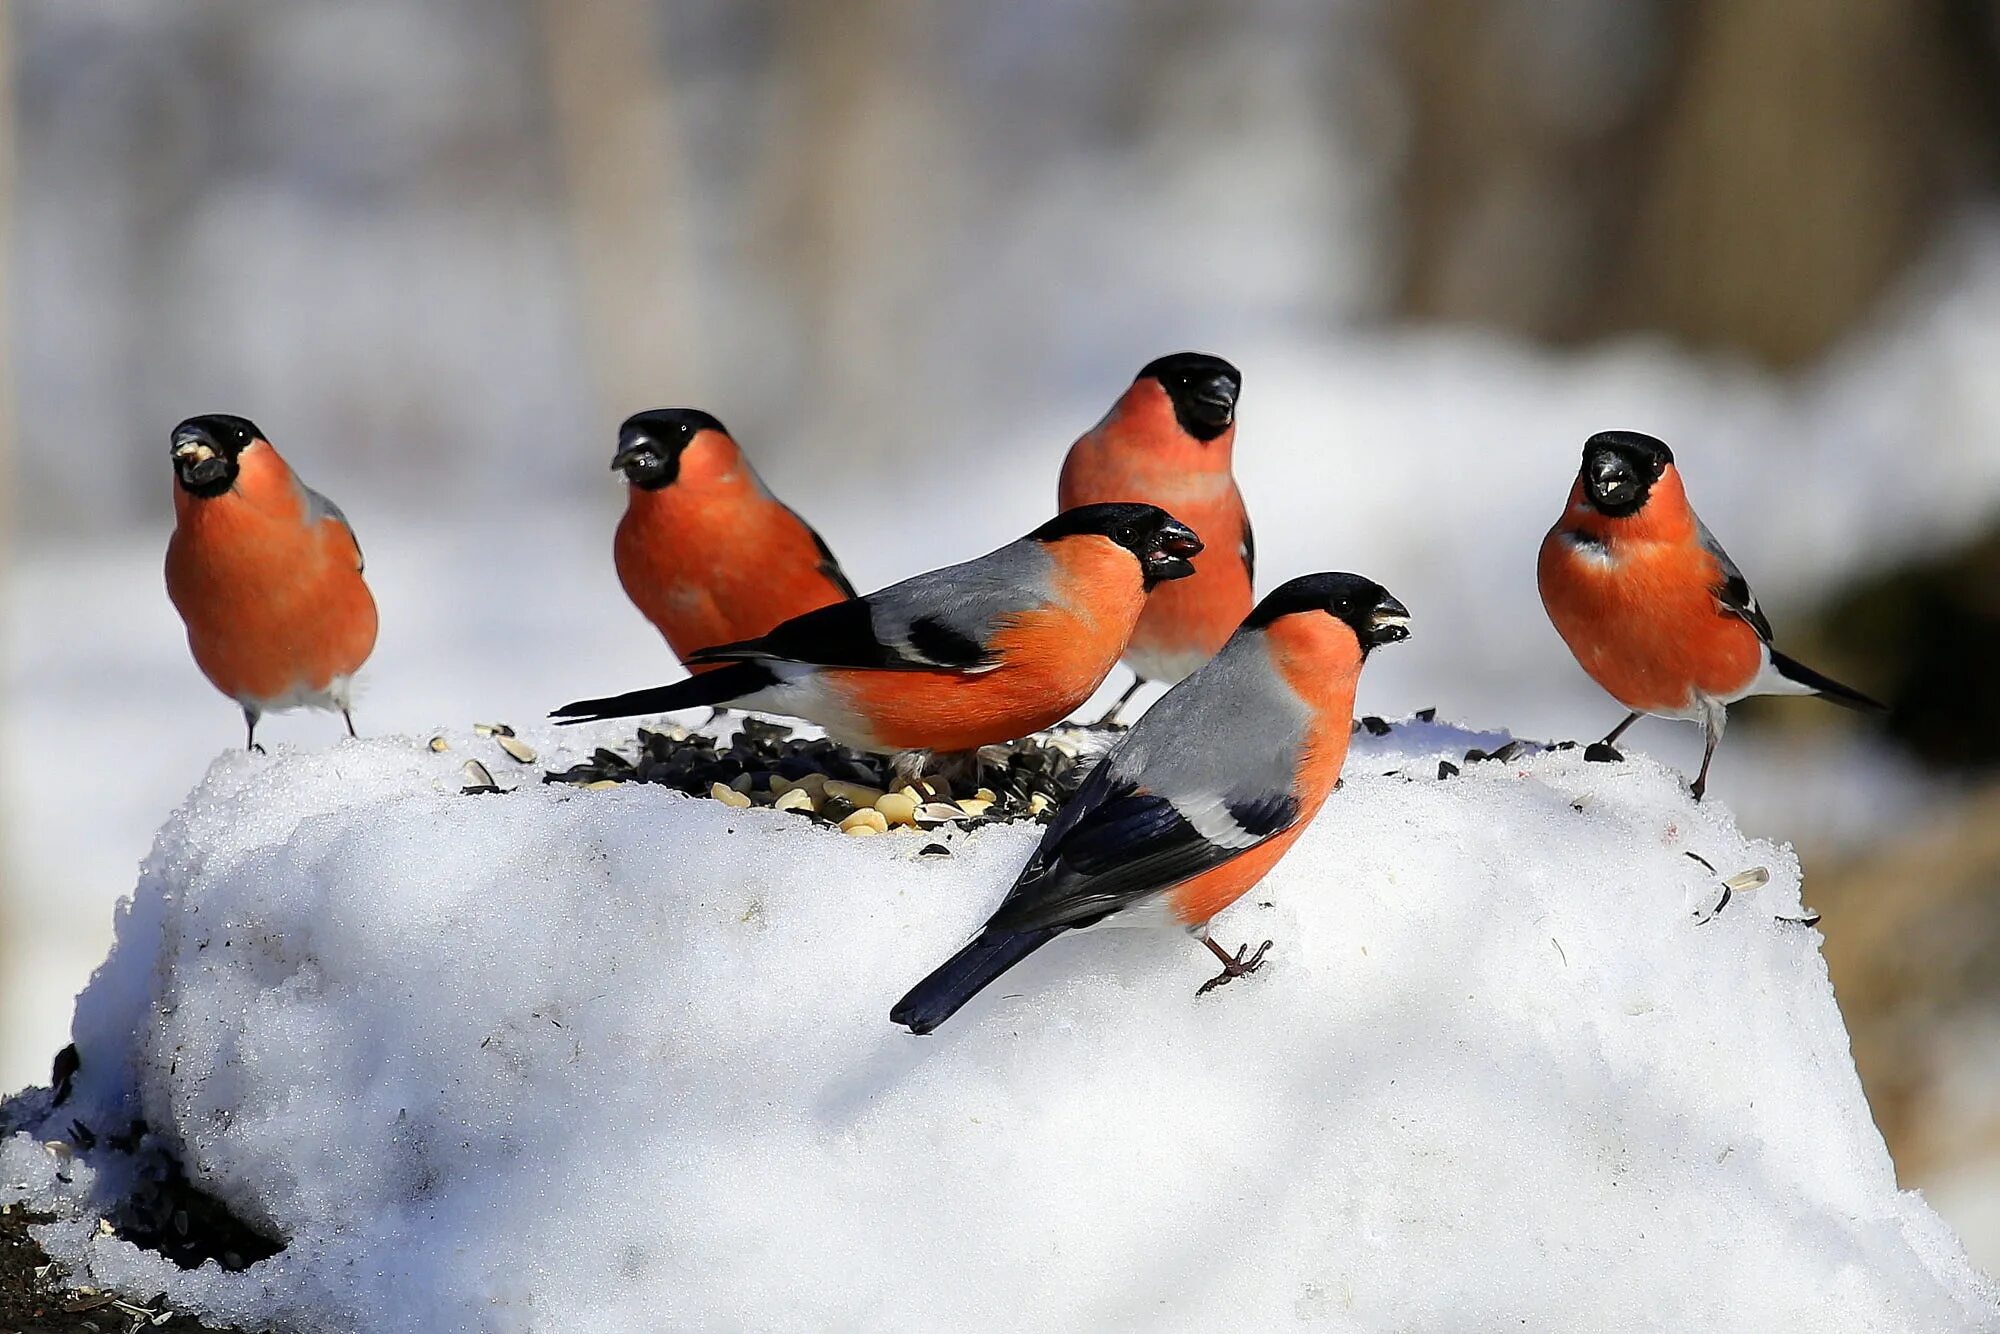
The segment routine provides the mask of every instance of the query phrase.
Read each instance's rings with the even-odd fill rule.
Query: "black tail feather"
[[[913,1034],[928,1034],[948,1019],[974,995],[1067,928],[1049,927],[1024,932],[983,933],[913,988],[891,1011],[891,1022],[907,1026]]]
[[[721,667],[672,683],[605,698],[576,701],[561,707],[550,714],[564,725],[633,716],[655,714],[702,706],[721,707],[776,683],[776,677],[761,664],[746,662]]]
[[[1772,666],[1787,679],[1810,688],[1822,698],[1851,709],[1874,712],[1887,712],[1887,706],[1853,689],[1833,680],[1774,650],[1771,656]]]

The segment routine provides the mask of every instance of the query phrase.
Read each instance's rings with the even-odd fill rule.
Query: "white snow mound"
[[[438,756],[408,738],[220,760],[163,830],[73,1023],[84,1066],[68,1104],[0,1146],[0,1191],[59,1213],[38,1235],[85,1283],[170,1301],[217,1320],[301,1330],[1106,1329],[1955,1331],[2000,1328],[2000,1296],[1920,1198],[1903,1192],[1864,1102],[1813,930],[1800,924],[1799,870],[1789,848],[1744,838],[1721,806],[1690,804],[1676,775],[1648,761],[1590,764],[1575,750],[1472,765],[1441,781],[1436,761],[1503,738],[1408,723],[1383,738],[1358,737],[1344,788],[1266,883],[1216,923],[1220,941],[1276,940],[1265,971],[1196,1000],[1213,960],[1176,934],[1098,931],[1057,940],[925,1040],[888,1023],[890,1004],[980,924],[1035,842],[1026,825],[957,834],[951,856],[917,856],[928,834],[849,838],[781,812],[736,810],[646,785],[591,792],[549,785],[468,733]],[[284,1251],[239,1273],[182,1269],[93,1226],[122,1188],[100,1141],[137,1115],[236,1214],[285,1238]],[[558,767],[617,729],[529,738]],[[75,1119],[98,1131],[100,1151],[68,1160],[44,1147]],[[1703,923],[1724,877],[1756,866],[1772,877]],[[459,764],[481,756],[510,793],[465,797]]]

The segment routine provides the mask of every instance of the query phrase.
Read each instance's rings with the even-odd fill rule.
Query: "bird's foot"
[[[246,747],[247,753],[262,755],[267,755],[268,753],[265,747],[260,743],[251,742]]]
[[[1248,943],[1239,947],[1233,956],[1211,941],[1205,942],[1223,963],[1222,972],[1204,983],[1196,992],[1198,997],[1235,979],[1258,971],[1263,965],[1266,953],[1273,942],[1267,939],[1250,955]]]
[[[935,758],[934,753],[927,750],[909,750],[897,752],[891,760],[891,774],[894,786],[915,785],[922,781]]]

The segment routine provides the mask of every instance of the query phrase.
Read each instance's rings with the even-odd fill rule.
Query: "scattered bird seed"
[[[951,850],[946,844],[939,842],[930,842],[918,851],[920,856],[946,856],[951,855]]]
[[[730,807],[741,809],[752,805],[751,798],[746,794],[738,791],[726,784],[718,782],[712,784],[709,793],[710,797]]]
[[[1600,741],[1589,744],[1584,750],[1584,757],[1586,761],[1600,763],[1615,763],[1622,762],[1623,756],[1621,752],[1607,743]]]
[[[847,801],[857,808],[870,807],[885,794],[880,788],[839,780],[831,780],[824,784],[825,794],[830,798],[839,798]]]
[[[440,735],[431,737],[427,744],[430,751],[434,753],[443,753],[449,750],[449,744],[445,736]]]
[[[515,737],[515,731],[510,725],[503,723],[474,723],[473,728],[474,733],[480,736],[503,737]]]
[[[499,793],[503,790],[495,782],[490,771],[478,759],[468,759],[462,767],[462,773],[467,783],[462,788],[463,795],[492,794]]]
[[[1358,719],[1359,725],[1372,736],[1386,736],[1393,730],[1390,724],[1380,716],[1368,715]]]
[[[962,766],[955,776],[898,774],[893,758],[855,752],[824,738],[798,737],[783,723],[741,718],[738,734],[723,738],[658,727],[638,727],[628,747],[597,749],[588,760],[543,774],[543,781],[599,790],[599,784],[630,782],[661,784],[696,797],[712,797],[718,784],[756,805],[769,805],[836,827],[860,810],[876,810],[892,828],[976,827],[980,824],[1023,819],[1047,821],[1074,792],[1084,773],[1079,733],[1044,734],[1010,746],[986,748],[979,756],[950,757],[943,762]],[[956,793],[972,791],[970,812],[954,802]]]
[[[1415,721],[1426,723],[1434,722],[1438,711],[1434,705],[1416,711],[1412,716]]]
[[[1458,775],[1461,771],[1459,767],[1449,761],[1439,760],[1437,771],[1437,778],[1442,781]]]
[[[537,753],[530,747],[516,738],[512,732],[497,734],[496,739],[500,747],[509,757],[522,764],[533,764],[537,758]]]
[[[844,834],[876,834],[887,833],[888,821],[880,811],[871,807],[856,810],[842,821],[839,827]]]

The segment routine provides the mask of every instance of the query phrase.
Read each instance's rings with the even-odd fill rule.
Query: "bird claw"
[[[259,755],[267,755],[268,753],[265,747],[260,743],[251,742],[247,747],[247,752]]]
[[[1247,943],[1239,947],[1234,956],[1226,960],[1220,973],[1207,981],[1196,991],[1198,997],[1239,977],[1253,973],[1263,966],[1266,953],[1274,942],[1268,939],[1246,958],[1249,948]]]

